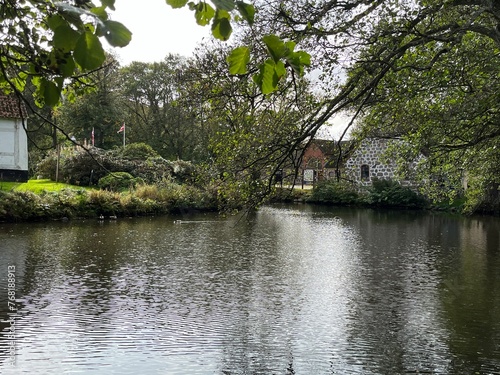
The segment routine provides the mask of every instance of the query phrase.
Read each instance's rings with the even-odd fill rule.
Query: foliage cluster
[[[489,179],[484,176],[478,176],[469,181],[469,187],[465,193],[465,198],[464,211],[467,213],[482,213],[500,215],[500,184],[496,183],[492,183]]]
[[[351,205],[360,203],[360,198],[358,193],[355,189],[352,184],[344,181],[336,182],[338,181],[323,181],[314,188],[309,201],[313,203],[317,203],[339,205]]]
[[[402,186],[399,182],[385,179],[374,179],[368,193],[367,200],[368,204],[380,207],[394,207],[417,208],[423,208],[427,206],[427,202],[425,198],[407,186]]]
[[[23,92],[26,86],[34,87],[38,105],[54,106],[59,102],[62,92],[69,81],[79,87],[85,80],[85,76],[80,73],[99,69],[105,63],[105,53],[99,38],[105,38],[110,45],[116,47],[125,47],[131,41],[131,32],[119,22],[109,19],[108,9],[114,9],[114,0],[102,0],[99,7],[88,0],[70,2],[42,0],[28,0],[21,2],[2,2],[0,9],[2,21],[2,48],[0,52],[2,71],[0,78],[0,88],[4,91],[12,91]]]
[[[314,188],[311,197],[307,200],[312,203],[330,204],[337,205],[365,205],[379,207],[410,208],[424,208],[428,206],[427,200],[409,187],[403,186],[395,180],[375,179],[370,187],[360,192],[353,184],[343,181],[324,181],[320,183]]]

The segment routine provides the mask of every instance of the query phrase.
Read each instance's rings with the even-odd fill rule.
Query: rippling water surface
[[[308,206],[267,207],[252,216],[224,218],[212,214],[161,218],[123,219],[116,221],[0,225],[0,374],[417,374],[500,374],[500,220],[492,218],[466,218],[424,213],[319,208]],[[8,312],[8,267],[15,265],[17,313]]]

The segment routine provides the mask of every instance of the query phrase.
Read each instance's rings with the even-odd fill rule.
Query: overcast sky
[[[193,13],[186,7],[179,9],[173,9],[163,0],[143,0],[139,1],[127,0],[116,0],[115,5],[116,11],[111,14],[112,19],[121,22],[133,33],[131,43],[124,48],[116,48],[116,53],[120,56],[121,64],[126,65],[133,61],[153,62],[160,61],[169,53],[175,53],[189,57],[198,43],[202,41],[202,37],[210,38],[210,28],[197,25]]]

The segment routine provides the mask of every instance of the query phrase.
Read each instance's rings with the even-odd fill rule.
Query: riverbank
[[[130,190],[117,192],[93,188],[86,188],[43,180],[32,180],[25,184],[0,183],[0,222],[11,222],[127,217],[152,216],[199,211],[220,211],[223,206],[217,189],[213,187],[199,187],[191,185],[168,182],[152,185],[140,185]],[[464,214],[464,202],[460,200],[438,204],[430,202],[423,197],[408,189],[395,184],[383,183],[363,193],[356,192],[344,186],[329,183],[317,186],[313,189],[303,189],[277,188],[265,203],[286,203],[295,202],[311,204],[379,208],[388,208],[445,211]],[[480,212],[484,214],[493,214],[486,212]]]
[[[270,202],[275,203],[284,203],[299,202],[311,204],[331,206],[349,206],[367,208],[378,208],[401,209],[444,211],[463,214],[467,213],[464,198],[458,198],[452,201],[446,200],[439,202],[433,202],[411,189],[393,181],[383,180],[374,181],[373,185],[360,190],[354,189],[351,184],[328,181],[318,184],[312,189],[305,189],[295,188],[292,190],[288,188],[278,188],[274,194],[270,197]],[[477,212],[491,215],[495,212]]]
[[[105,218],[157,215],[193,211],[214,211],[218,210],[217,194],[213,191],[192,186],[173,183],[166,183],[161,185],[141,185],[129,191],[117,192],[96,189],[82,188],[62,184],[53,190],[29,191],[25,188],[15,186],[7,191],[4,183],[0,192],[0,221],[6,222],[79,219],[107,217]]]

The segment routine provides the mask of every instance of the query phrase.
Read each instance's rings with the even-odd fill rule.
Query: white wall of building
[[[28,171],[28,157],[27,136],[21,119],[4,119],[0,118],[0,169],[9,170],[13,170]]]

